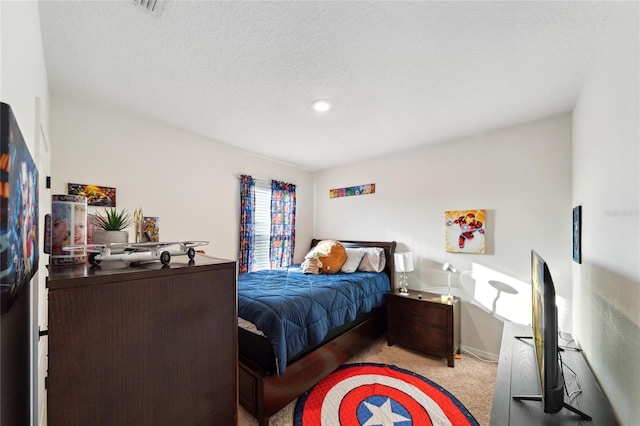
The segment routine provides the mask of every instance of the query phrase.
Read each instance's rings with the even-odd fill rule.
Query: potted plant
[[[112,243],[128,243],[128,232],[123,230],[132,224],[131,214],[125,209],[124,209],[119,212],[114,208],[105,208],[104,214],[97,213],[93,222],[101,229],[94,231],[94,242],[99,244]]]

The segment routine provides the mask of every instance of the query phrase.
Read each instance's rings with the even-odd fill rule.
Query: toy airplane
[[[196,252],[195,247],[207,245],[209,241],[181,241],[179,242],[155,242],[133,243],[116,243],[96,244],[76,245],[64,246],[62,250],[69,251],[86,250],[88,253],[88,260],[91,265],[99,265],[103,260],[108,261],[120,261],[130,264],[159,261],[164,265],[169,265],[172,256],[187,255],[190,260],[193,260]]]

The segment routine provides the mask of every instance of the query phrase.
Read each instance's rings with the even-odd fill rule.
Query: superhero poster
[[[375,185],[373,182],[372,184],[368,184],[342,188],[330,189],[329,194],[329,199],[344,197],[361,195],[374,194],[375,192]]]
[[[445,211],[445,244],[447,252],[453,252],[483,254],[485,253],[485,209],[478,209],[476,210],[465,210]]]
[[[0,115],[1,148],[0,155],[0,286],[1,314],[8,312],[15,300],[26,287],[38,268],[39,255],[38,236],[38,172],[11,108],[8,104],[2,103]]]

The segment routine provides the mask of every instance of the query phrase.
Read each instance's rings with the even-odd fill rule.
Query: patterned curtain
[[[240,224],[239,253],[238,257],[239,267],[239,273],[243,274],[253,270],[254,256],[255,226],[254,222],[255,200],[255,181],[251,176],[243,175],[240,178]]]
[[[296,195],[296,186],[293,184],[272,180],[271,183],[271,213],[270,250],[270,269],[289,266],[293,261],[295,242]]]

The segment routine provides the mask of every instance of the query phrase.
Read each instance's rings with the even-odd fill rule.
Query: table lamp
[[[457,270],[453,265],[448,262],[443,265],[443,271],[449,272],[448,273],[448,297],[452,299],[451,273],[452,274],[456,274]]]
[[[411,272],[414,271],[413,260],[411,252],[403,252],[401,253],[395,253],[394,256],[395,270],[401,273],[400,284],[400,295],[408,295],[408,283],[407,272]]]

